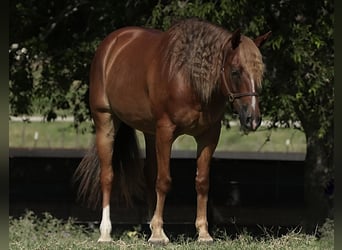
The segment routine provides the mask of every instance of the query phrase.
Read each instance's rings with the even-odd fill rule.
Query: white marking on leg
[[[169,242],[169,238],[166,235],[163,229],[163,220],[159,218],[158,218],[154,215],[150,223],[151,235],[148,241],[149,243],[158,245],[159,244],[165,245],[166,244]]]
[[[98,241],[99,242],[107,242],[112,241],[112,239],[110,235],[112,227],[111,225],[110,214],[110,206],[108,205],[102,209],[102,218],[100,226],[100,237]]]

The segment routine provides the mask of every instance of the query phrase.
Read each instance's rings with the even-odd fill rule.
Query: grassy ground
[[[32,148],[36,147],[55,148],[88,148],[92,140],[92,136],[91,133],[77,133],[73,126],[72,122],[33,122],[29,123],[9,121],[9,147],[23,147]]]
[[[93,139],[92,133],[76,133],[71,122],[54,122],[50,123],[44,122],[34,122],[28,123],[9,121],[9,147],[26,147],[31,148],[36,147],[59,148],[88,148]],[[282,128],[274,129],[270,130],[264,127],[260,127],[256,132],[245,135],[240,132],[238,125],[228,129],[222,128],[221,135],[217,149],[219,151],[238,151],[261,152],[305,152],[306,148],[305,134],[298,130]],[[196,150],[196,145],[192,137],[188,136],[181,136],[174,142],[173,149],[180,150],[185,149]],[[143,135],[138,131],[138,136],[141,147],[144,147]]]
[[[61,249],[65,250],[70,249],[99,249],[103,250],[110,249],[182,249],[188,250],[193,249],[199,250],[202,249],[242,249],[246,250],[251,249],[259,250],[270,249],[275,249],[328,250],[334,248],[334,237],[333,222],[329,221],[321,228],[318,231],[320,238],[315,235],[309,235],[301,233],[297,230],[288,232],[286,235],[278,236],[273,235],[266,232],[264,236],[256,238],[251,236],[247,232],[243,232],[233,239],[223,231],[215,231],[214,236],[215,242],[209,245],[203,244],[199,244],[195,241],[195,237],[190,238],[183,235],[180,235],[166,246],[154,247],[147,243],[148,236],[140,232],[138,227],[130,231],[126,231],[113,235],[114,242],[110,243],[96,243],[99,236],[98,230],[90,230],[75,224],[71,219],[65,223],[57,219],[46,213],[42,218],[38,219],[36,215],[29,211],[25,215],[18,219],[10,218],[9,237],[9,249],[28,249],[32,250],[39,249]]]

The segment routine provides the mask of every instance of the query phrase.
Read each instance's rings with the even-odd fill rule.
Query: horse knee
[[[156,185],[156,190],[157,192],[160,191],[164,193],[168,193],[171,187],[172,180],[171,177],[167,177],[165,178],[157,178]]]
[[[197,175],[196,180],[196,189],[197,193],[199,193],[203,194],[208,193],[209,189],[209,179],[205,177],[198,177]]]

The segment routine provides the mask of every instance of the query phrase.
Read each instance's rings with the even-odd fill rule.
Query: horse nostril
[[[254,121],[253,120],[251,126],[252,130],[256,131],[255,130],[260,126],[261,122],[261,119],[262,121],[261,117],[257,116]]]
[[[252,118],[253,117],[250,116],[246,117],[246,125],[249,127],[251,127],[252,123]]]

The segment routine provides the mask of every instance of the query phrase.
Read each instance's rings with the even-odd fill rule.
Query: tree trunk
[[[327,140],[317,138],[316,133],[312,133],[311,134],[306,133],[307,137],[307,151],[305,163],[305,188],[304,188],[306,212],[304,218],[304,228],[306,232],[313,232],[317,226],[323,224],[326,218],[333,218],[333,151],[333,147],[328,145]]]

